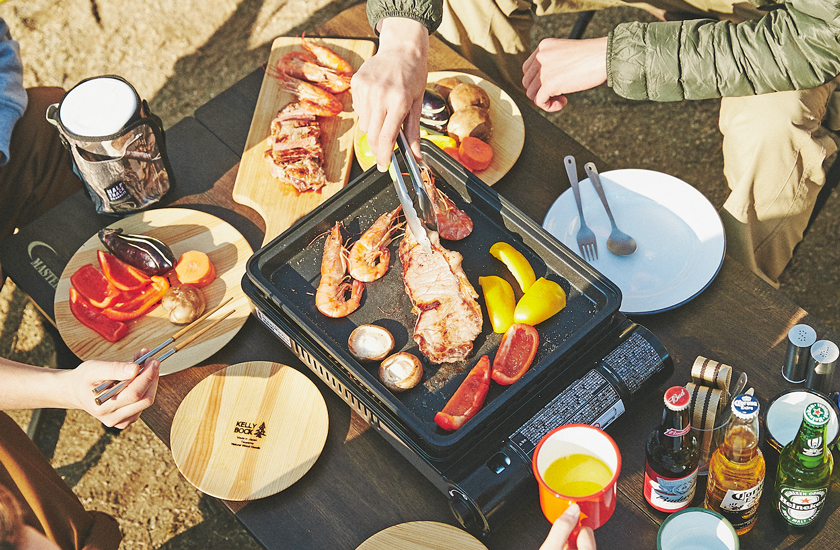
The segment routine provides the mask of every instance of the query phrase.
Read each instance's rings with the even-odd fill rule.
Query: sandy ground
[[[351,3],[320,0],[219,0],[209,3],[198,0],[62,0],[8,0],[0,4],[0,13],[20,42],[26,67],[25,85],[54,85],[69,88],[85,77],[119,73],[135,85],[168,127],[265,62],[274,36],[293,35],[315,27]],[[228,511],[197,491],[180,475],[167,448],[141,422],[118,434],[107,431],[96,421],[81,412],[48,411],[38,443],[87,507],[112,513],[121,523],[125,549],[258,548]],[[666,105],[628,101],[603,87],[573,96],[568,107],[548,118],[616,168],[648,168],[672,174],[698,187],[716,207],[721,206],[728,192],[722,175],[721,137],[717,129],[718,100]],[[832,192],[783,276],[782,292],[840,333],[840,300],[838,272],[840,265],[840,191]],[[0,356],[55,367],[54,345],[49,333],[43,330],[42,319],[13,284],[7,283],[0,294]],[[602,36],[620,21],[649,17],[645,13],[630,9],[614,9],[596,14],[586,36]],[[573,15],[545,17],[538,22],[533,43],[545,35],[567,36],[575,19]],[[24,428],[29,422],[29,412],[14,411],[14,417]]]

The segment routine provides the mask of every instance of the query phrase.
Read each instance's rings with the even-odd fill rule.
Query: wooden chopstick
[[[183,342],[178,344],[159,358],[160,363],[178,351],[182,349],[199,337],[216,326],[237,310],[233,309],[224,314],[223,316],[217,319],[210,324],[199,331]],[[124,380],[115,385],[102,394],[93,399],[97,405],[101,405],[120,393],[132,380]],[[145,367],[144,365],[138,373],[138,376]]]
[[[165,341],[136,360],[132,361],[142,366],[144,361],[176,340],[193,328],[199,323],[220,309],[234,298],[232,296],[218,305],[172,335]],[[116,384],[116,381],[105,381],[91,390],[95,394],[99,394]]]

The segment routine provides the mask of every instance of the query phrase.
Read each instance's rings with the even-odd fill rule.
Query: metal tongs
[[[437,220],[432,201],[425,188],[417,161],[410,149],[403,130],[400,130],[397,142],[397,146],[406,162],[413,187],[418,200],[422,221],[418,215],[412,200],[408,193],[406,185],[397,161],[396,152],[392,153],[391,165],[389,169],[395,188],[410,230],[424,251],[431,252],[431,245],[426,230],[437,231]]]

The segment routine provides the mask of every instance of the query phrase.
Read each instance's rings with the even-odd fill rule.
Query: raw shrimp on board
[[[389,268],[391,254],[388,246],[393,239],[393,234],[403,224],[394,224],[402,208],[398,207],[394,210],[383,214],[363,233],[361,237],[351,248],[349,258],[349,273],[354,279],[365,282],[371,282],[377,280],[386,274]]]
[[[284,54],[278,61],[276,67],[279,72],[301,80],[307,81],[331,93],[339,93],[348,89],[350,85],[350,77],[336,72],[332,69],[323,66],[317,63],[315,56],[308,52],[294,51]]]
[[[343,244],[340,229],[340,223],[336,222],[333,228],[328,234],[325,241],[321,267],[321,276],[315,297],[316,307],[322,314],[334,318],[344,317],[355,311],[360,305],[365,283],[354,279],[350,281],[347,272],[347,251]]]

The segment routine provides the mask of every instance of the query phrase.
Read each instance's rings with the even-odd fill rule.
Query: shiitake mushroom
[[[486,110],[490,110],[490,99],[486,91],[479,86],[471,83],[463,82],[453,88],[448,97],[449,105],[451,106],[453,113],[470,106],[476,106]]]
[[[455,77],[446,77],[434,83],[433,87],[434,91],[446,100],[448,100],[450,94],[453,88],[462,83],[462,81]]]
[[[390,390],[396,392],[401,392],[414,387],[421,381],[423,374],[423,368],[421,360],[414,355],[406,352],[399,352],[388,357],[380,363],[379,374],[380,381]]]
[[[381,361],[387,357],[394,348],[395,342],[391,333],[386,329],[380,326],[367,324],[363,324],[355,328],[351,333],[348,339],[348,349],[351,355],[361,361]]]
[[[448,135],[460,141],[469,136],[475,137],[483,141],[488,142],[492,133],[492,125],[489,114],[486,110],[476,106],[469,106],[456,111],[451,116],[447,128]]]
[[[170,322],[177,325],[184,325],[190,323],[202,315],[205,308],[205,299],[201,290],[189,285],[173,285],[166,292],[161,301],[161,306],[168,314]]]

